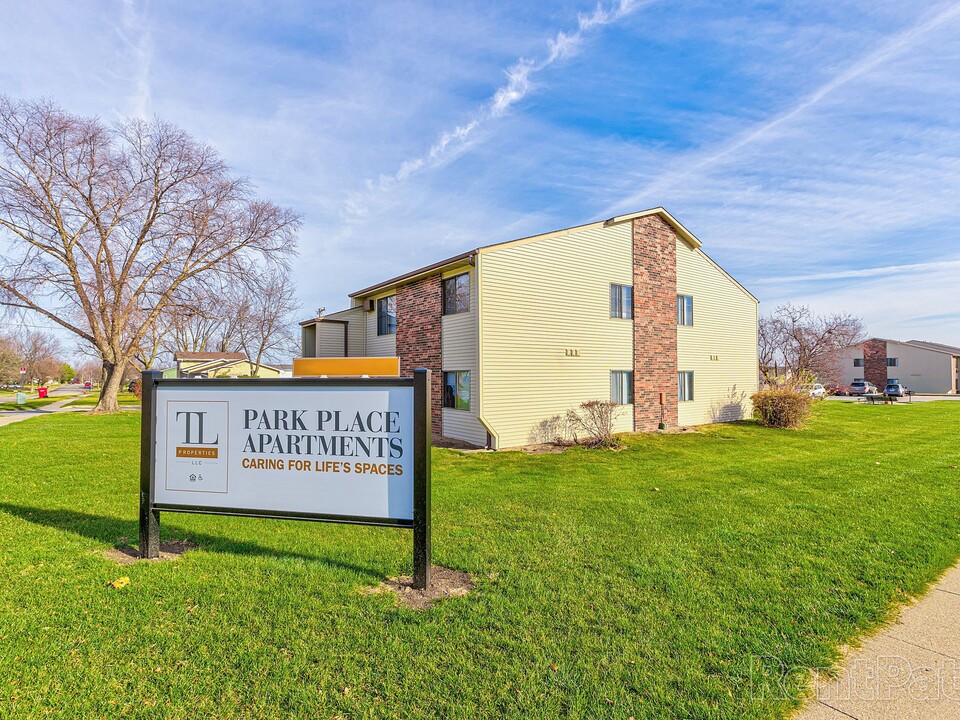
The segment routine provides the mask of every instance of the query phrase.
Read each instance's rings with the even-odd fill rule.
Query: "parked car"
[[[884,390],[884,395],[895,397],[905,397],[907,394],[907,390],[905,386],[900,383],[887,383]]]
[[[869,381],[856,381],[850,384],[850,395],[862,395],[874,393],[877,393],[877,387]]]
[[[826,389],[821,383],[815,383],[802,386],[803,391],[809,394],[813,399],[821,399],[825,397],[827,393]]]
[[[92,389],[92,385],[91,381],[85,381],[83,385],[84,390],[90,390]]]
[[[850,388],[846,386],[835,383],[831,383],[825,387],[827,394],[833,396],[850,396]]]

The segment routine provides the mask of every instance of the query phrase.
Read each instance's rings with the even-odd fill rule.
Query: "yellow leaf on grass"
[[[117,589],[124,587],[130,583],[130,578],[125,576],[117,579],[107,584]]]

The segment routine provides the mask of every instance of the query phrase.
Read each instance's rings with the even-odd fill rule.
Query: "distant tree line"
[[[39,332],[8,332],[0,335],[0,384],[7,385],[18,384],[21,379],[20,368],[24,368],[26,382],[31,382],[35,379],[42,383],[55,381],[63,383],[72,379],[72,368],[64,361],[61,343],[54,334]],[[62,380],[66,375],[71,375],[68,380]]]

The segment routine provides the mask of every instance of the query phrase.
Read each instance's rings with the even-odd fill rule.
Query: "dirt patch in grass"
[[[375,587],[365,588],[362,592],[367,595],[390,593],[394,594],[403,606],[416,610],[424,610],[430,608],[435,601],[446,598],[466,596],[475,586],[468,573],[440,566],[432,566],[430,587],[422,591],[412,588],[412,576],[403,576],[388,579]]]
[[[483,448],[468,442],[435,434],[432,434],[432,443],[433,447],[459,450],[482,450]]]
[[[186,552],[198,548],[196,544],[187,539],[161,542],[159,557],[151,560],[152,562],[174,560],[178,558]],[[120,546],[103,552],[105,557],[116,562],[121,565],[129,565],[141,559],[139,550],[131,546]]]

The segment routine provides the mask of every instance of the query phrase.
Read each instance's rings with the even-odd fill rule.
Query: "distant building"
[[[588,400],[610,400],[624,407],[616,423],[616,432],[655,430],[661,422],[668,428],[737,419],[750,414],[749,396],[757,389],[757,299],[703,252],[700,241],[662,207],[502,243],[483,246],[351,293],[349,309],[301,322],[303,357],[398,356],[402,376],[421,366],[433,370],[432,413],[434,430],[442,435],[493,449],[533,443],[542,423]]]
[[[186,378],[195,377],[223,378],[240,377],[277,378],[281,376],[281,370],[277,367],[261,363],[258,370],[253,362],[248,359],[244,353],[200,352],[177,352],[174,357],[176,364],[176,377]]]
[[[881,338],[873,338],[861,344],[847,349],[844,360],[844,384],[848,385],[857,380],[866,380],[881,389],[888,382],[896,380],[914,392],[936,394],[956,394],[960,389],[960,348],[926,341],[899,341]]]

